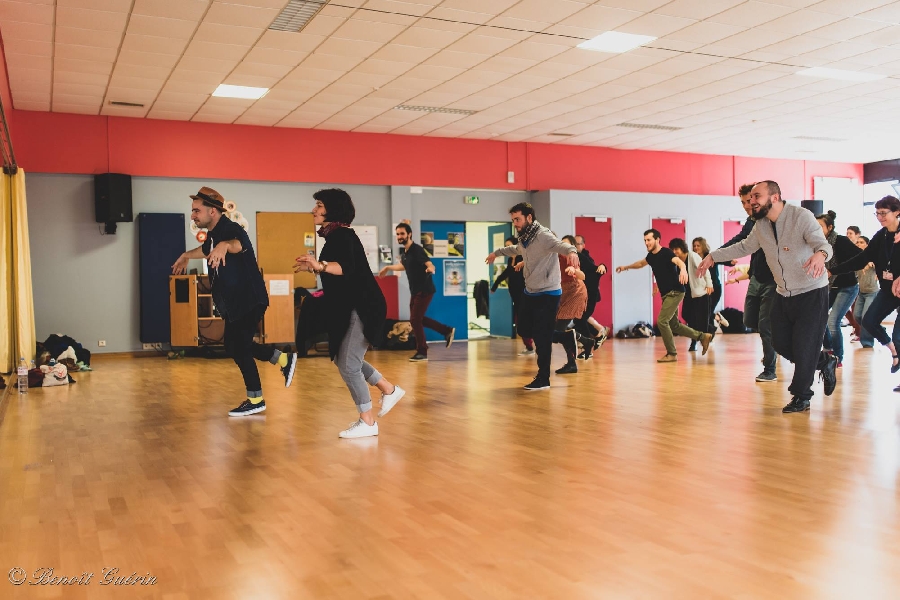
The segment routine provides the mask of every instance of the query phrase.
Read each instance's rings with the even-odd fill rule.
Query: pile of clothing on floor
[[[50,387],[70,384],[76,381],[69,375],[67,366],[63,362],[58,362],[54,359],[50,359],[48,363],[29,370],[28,377],[28,387]]]
[[[58,363],[64,364],[69,372],[90,371],[91,353],[73,338],[65,335],[52,334],[42,343],[38,343],[36,348],[37,366],[49,365],[51,359]]]

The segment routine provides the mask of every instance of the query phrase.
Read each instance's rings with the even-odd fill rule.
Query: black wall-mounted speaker
[[[95,220],[99,223],[133,222],[132,206],[132,191],[131,176],[124,174],[106,173],[95,175]]]
[[[801,206],[809,210],[816,216],[820,215],[825,213],[824,208],[824,204],[823,200],[801,200]]]

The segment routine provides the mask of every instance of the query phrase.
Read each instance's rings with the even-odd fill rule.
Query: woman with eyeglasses
[[[895,344],[882,325],[883,320],[892,312],[900,308],[900,299],[893,294],[892,286],[896,280],[900,278],[900,224],[900,199],[892,196],[885,196],[875,204],[875,214],[882,227],[872,238],[867,247],[854,257],[835,266],[831,270],[832,275],[839,275],[862,269],[871,262],[874,266],[880,289],[864,316],[862,326],[891,351],[892,359],[891,373],[900,372],[900,361]]]
[[[318,261],[314,256],[305,255],[297,257],[294,272],[304,271],[319,274],[322,284],[326,327],[328,332],[330,356],[347,386],[359,414],[358,419],[338,434],[340,438],[358,438],[378,435],[379,431],[374,415],[369,386],[377,387],[381,394],[381,409],[377,417],[384,417],[406,393],[402,388],[391,383],[364,359],[371,341],[379,340],[383,330],[387,307],[385,298],[370,268],[363,245],[351,226],[355,216],[355,208],[349,194],[339,189],[325,189],[312,194],[316,204],[312,211],[315,226],[321,226],[316,235],[325,239]]]

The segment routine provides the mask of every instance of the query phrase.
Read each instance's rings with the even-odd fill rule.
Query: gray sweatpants
[[[359,412],[363,413],[372,409],[372,401],[367,384],[375,386],[383,377],[377,370],[364,360],[369,344],[364,335],[363,324],[355,310],[351,312],[348,329],[342,341],[334,361],[339,370],[341,376],[348,388]]]

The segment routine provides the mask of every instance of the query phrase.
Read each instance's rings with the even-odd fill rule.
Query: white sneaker
[[[339,437],[347,439],[377,436],[378,434],[378,424],[376,423],[370,426],[365,423],[361,418],[359,420],[351,424],[346,430],[339,432]]]
[[[533,349],[525,349],[519,353],[518,356],[531,356],[535,355],[535,350]]]
[[[405,390],[396,384],[393,393],[387,395],[383,394],[382,397],[382,407],[377,416],[380,417],[384,417],[399,401],[405,394]]]

